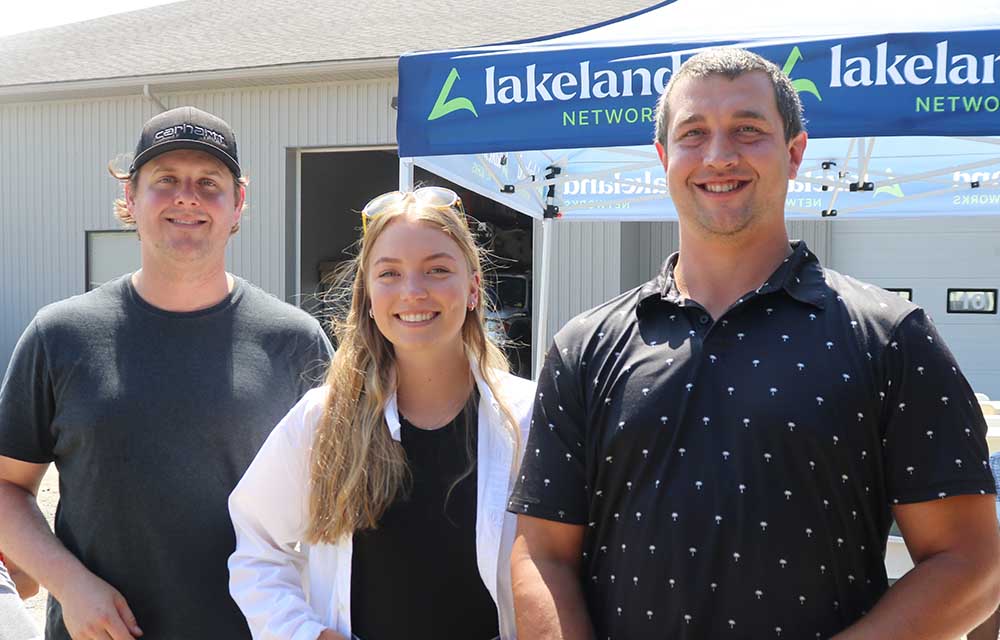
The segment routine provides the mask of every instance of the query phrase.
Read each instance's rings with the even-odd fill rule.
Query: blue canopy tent
[[[1000,4],[993,0],[958,0],[923,11],[910,2],[855,0],[805,7],[787,0],[759,4],[719,0],[676,0],[606,23],[542,39],[456,50],[407,54],[400,59],[397,133],[401,161],[400,187],[410,189],[414,164],[544,222],[538,333],[545,327],[550,225],[555,218],[633,221],[677,220],[652,143],[654,101],[682,61],[707,47],[724,45],[746,47],[775,62],[789,74],[804,103],[810,140],[798,179],[790,182],[786,210],[788,218],[857,218],[995,214],[1000,212],[1000,137],[1000,83]],[[535,337],[540,363],[546,336]]]

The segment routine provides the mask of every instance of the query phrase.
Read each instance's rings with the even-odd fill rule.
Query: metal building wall
[[[568,320],[578,314],[612,297],[621,291],[621,233],[622,223],[561,220],[556,219],[551,224],[552,240],[548,310],[545,336],[546,348],[555,334]],[[534,317],[536,322],[540,299],[542,230],[541,222],[535,221],[533,232],[534,251],[533,294]]]
[[[141,124],[160,110],[150,100],[136,97],[0,105],[0,364],[6,365],[16,340],[37,310],[43,305],[84,291],[85,230],[118,229],[111,207],[120,187],[106,172],[107,163],[120,154],[132,152]],[[395,79],[305,85],[231,89],[198,93],[158,94],[166,108],[190,104],[220,115],[232,124],[239,138],[241,163],[250,177],[249,206],[242,228],[229,247],[229,269],[281,297],[287,296],[285,270],[294,257],[286,255],[286,169],[288,148],[395,144],[395,112],[389,105],[395,90]]]
[[[679,248],[678,222],[628,222],[622,224],[622,242],[621,257],[622,263],[621,290],[624,291],[635,287],[653,278],[659,271],[665,259]]]
[[[664,260],[679,248],[678,224],[674,222],[628,222],[621,225],[621,291],[627,290],[651,279],[658,273]],[[827,262],[832,256],[832,238],[830,221],[818,220],[814,221],[787,221],[786,226],[790,239],[800,239],[805,241],[807,245],[819,258],[824,265],[829,266]]]
[[[808,248],[817,256],[821,264],[825,267],[832,267],[831,261],[833,257],[833,237],[832,228],[833,220],[798,220],[785,222],[789,238],[803,240]]]

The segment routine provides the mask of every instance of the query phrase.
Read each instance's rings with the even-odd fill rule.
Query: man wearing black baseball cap
[[[47,306],[38,312],[16,347],[0,392],[0,534],[6,554],[51,591],[46,638],[250,638],[244,618],[228,594],[227,558],[236,546],[227,508],[228,496],[274,425],[311,385],[333,350],[316,320],[225,271],[227,239],[239,229],[246,185],[232,128],[222,119],[190,106],[156,115],[144,125],[129,171],[113,174],[124,183],[124,195],[114,206],[118,219],[138,230],[142,268],[85,294]],[[53,535],[38,510],[34,495],[50,462],[59,467],[61,496]]]
[[[223,120],[211,114],[193,107],[180,107],[155,116],[144,125],[132,164],[129,169],[130,175],[136,173],[145,163],[166,152],[182,149],[201,151],[213,156],[227,166],[236,179],[240,179],[242,172],[238,161],[235,135],[229,125]]]

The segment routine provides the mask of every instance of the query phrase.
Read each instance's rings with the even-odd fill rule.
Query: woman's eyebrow
[[[425,258],[424,261],[430,261],[445,258],[455,261],[458,259],[446,252],[439,252],[430,255]]]

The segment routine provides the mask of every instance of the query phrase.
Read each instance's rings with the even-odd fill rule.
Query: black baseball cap
[[[163,153],[181,149],[190,149],[206,152],[223,162],[237,179],[242,175],[239,163],[235,135],[228,123],[218,117],[194,107],[186,106],[169,110],[155,116],[145,123],[129,171],[130,176],[135,174],[146,162]]]

